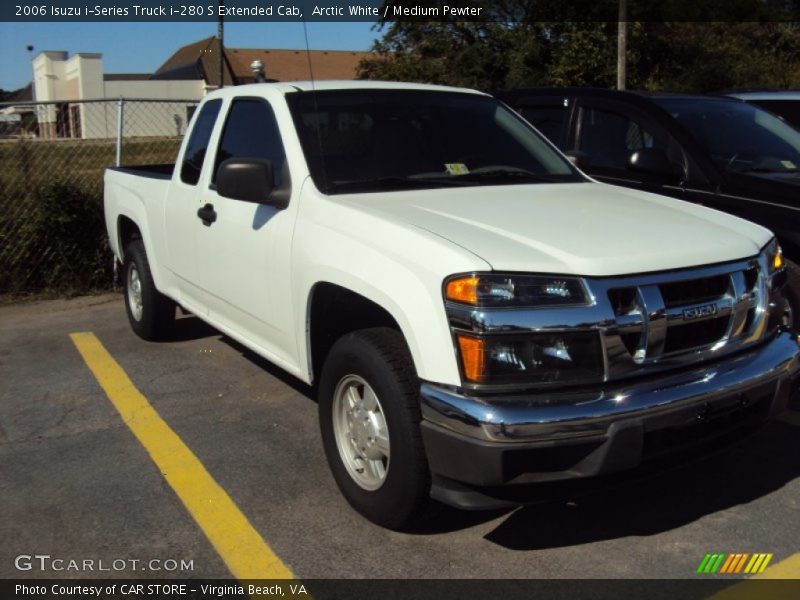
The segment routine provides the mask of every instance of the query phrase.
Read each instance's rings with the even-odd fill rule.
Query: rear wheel
[[[157,290],[153,281],[145,249],[141,240],[134,240],[126,247],[123,267],[125,304],[128,317],[131,327],[138,336],[147,340],[158,340],[167,338],[172,331],[175,315],[175,303]]]
[[[408,350],[401,333],[389,328],[372,328],[348,334],[336,342],[328,355],[322,371],[319,389],[319,414],[322,438],[326,456],[335,480],[343,495],[356,510],[371,521],[391,529],[407,528],[418,520],[429,502],[430,478],[419,426],[418,382]]]

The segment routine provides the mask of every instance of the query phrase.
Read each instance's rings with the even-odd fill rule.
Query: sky
[[[33,55],[44,50],[65,50],[71,55],[78,52],[102,52],[104,73],[152,73],[176,50],[181,46],[216,34],[217,22],[185,23],[16,23],[1,22],[0,28],[0,88],[7,90],[17,89],[27,84],[32,78],[28,45],[34,45]],[[252,22],[230,22],[225,24],[225,45],[229,47],[285,49],[297,49],[306,48],[302,23]],[[365,22],[313,22],[307,24],[310,49],[326,50],[367,50],[382,33],[372,29],[373,24]]]

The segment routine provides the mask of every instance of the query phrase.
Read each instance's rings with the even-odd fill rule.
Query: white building
[[[43,138],[110,138],[116,136],[117,113],[116,103],[75,102],[81,100],[132,98],[175,100],[167,103],[150,105],[151,109],[145,114],[137,114],[135,118],[125,118],[125,136],[173,136],[182,134],[196,101],[201,99],[207,90],[203,80],[151,79],[149,74],[103,74],[102,55],[98,53],[79,53],[69,57],[65,51],[42,51],[32,60],[34,100],[51,104],[35,106],[39,124],[39,136]],[[142,106],[135,107],[141,113]]]

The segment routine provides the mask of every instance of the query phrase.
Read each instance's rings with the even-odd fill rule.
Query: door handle
[[[197,216],[203,221],[204,225],[209,226],[217,220],[217,214],[214,208],[213,204],[208,203],[201,208],[197,210]]]

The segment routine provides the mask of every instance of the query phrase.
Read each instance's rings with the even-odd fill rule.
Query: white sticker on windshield
[[[461,163],[446,163],[445,166],[447,173],[451,175],[461,175],[469,173],[469,170],[465,164]]]
[[[797,168],[795,164],[791,161],[787,160],[783,160],[782,159],[781,164],[784,168],[791,170],[796,170]]]

